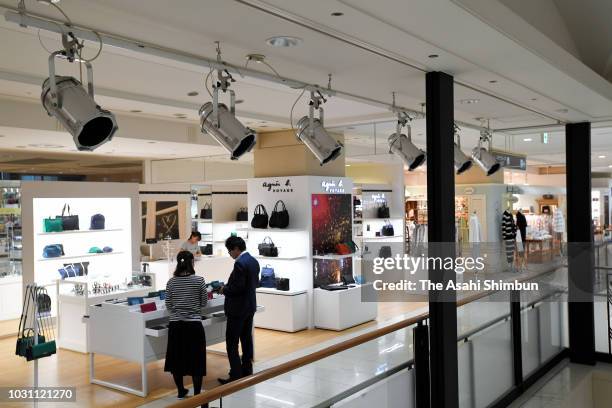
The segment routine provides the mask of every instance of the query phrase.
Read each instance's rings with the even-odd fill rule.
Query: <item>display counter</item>
[[[22,305],[22,275],[11,275],[0,278],[0,320],[18,319],[20,317]]]
[[[228,277],[233,269],[234,261],[230,256],[217,256],[202,256],[195,261],[194,268],[198,276],[203,276],[206,282],[217,281],[227,282]],[[176,261],[160,260],[159,261],[147,262],[149,266],[149,272],[154,276],[153,279],[155,291],[165,289],[167,282],[172,275],[176,266]]]
[[[315,327],[319,328],[335,330],[339,331],[376,319],[378,308],[378,302],[362,302],[362,290],[369,292],[363,296],[373,300],[376,297],[372,283],[367,283],[363,285],[359,285],[343,290],[330,291],[317,288],[314,291],[314,302],[315,308],[314,313],[315,323]]]
[[[288,332],[296,332],[308,328],[308,295],[306,290],[297,290],[283,291],[272,288],[257,288],[257,304],[263,306],[266,311],[255,316],[254,323],[255,327],[270,329]]]

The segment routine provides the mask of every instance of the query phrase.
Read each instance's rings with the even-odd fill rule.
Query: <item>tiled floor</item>
[[[577,390],[585,381],[589,381],[590,377],[596,372],[612,375],[612,365],[609,364],[599,363],[595,366],[587,366],[570,363],[566,361],[559,365],[533,386],[520,398],[508,407],[513,408],[544,408],[573,407],[588,408],[595,407],[612,406],[612,401],[601,401],[590,406],[586,406],[576,401],[577,394],[585,390]]]

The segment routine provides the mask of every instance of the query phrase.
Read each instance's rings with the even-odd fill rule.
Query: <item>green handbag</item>
[[[53,218],[46,218],[43,220],[44,222],[43,226],[44,232],[62,232],[63,230],[63,226],[62,219],[57,217]]]
[[[52,355],[56,353],[56,343],[54,339],[48,342],[44,342],[34,345],[26,349],[26,360],[29,361],[45,357]]]
[[[26,357],[28,351],[34,344],[34,333],[33,329],[29,328],[22,331],[21,336],[17,339],[16,348],[16,355]],[[38,343],[41,344],[45,343],[45,336],[38,334]]]

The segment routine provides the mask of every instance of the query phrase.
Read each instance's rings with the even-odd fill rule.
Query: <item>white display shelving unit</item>
[[[139,215],[138,185],[126,183],[33,182],[22,182],[23,239],[23,285],[34,284],[49,287],[48,293],[52,300],[52,315],[57,317],[57,340],[60,347],[87,353],[87,328],[83,320],[89,305],[105,299],[146,292],[152,289],[127,287],[134,272],[139,270],[138,245],[140,232]],[[79,216],[79,229],[74,231],[44,232],[43,219],[60,215],[65,204],[70,206],[71,214]],[[74,264],[88,261],[88,275],[66,282],[62,281],[58,270],[68,264]],[[81,295],[72,290],[80,282],[90,290],[95,282],[118,286],[120,290],[102,295]],[[47,259],[42,256],[45,245],[63,244],[65,256]],[[105,218],[105,230],[90,230],[90,219],[95,214],[103,214]],[[114,250],[107,253],[88,253],[91,247],[103,248],[107,246]]]

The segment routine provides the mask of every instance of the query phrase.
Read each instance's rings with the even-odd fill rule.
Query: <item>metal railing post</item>
[[[429,347],[429,331],[428,326],[423,324],[423,322],[419,322],[413,330],[414,358],[415,382],[415,406],[421,408],[430,408],[430,390]]]

